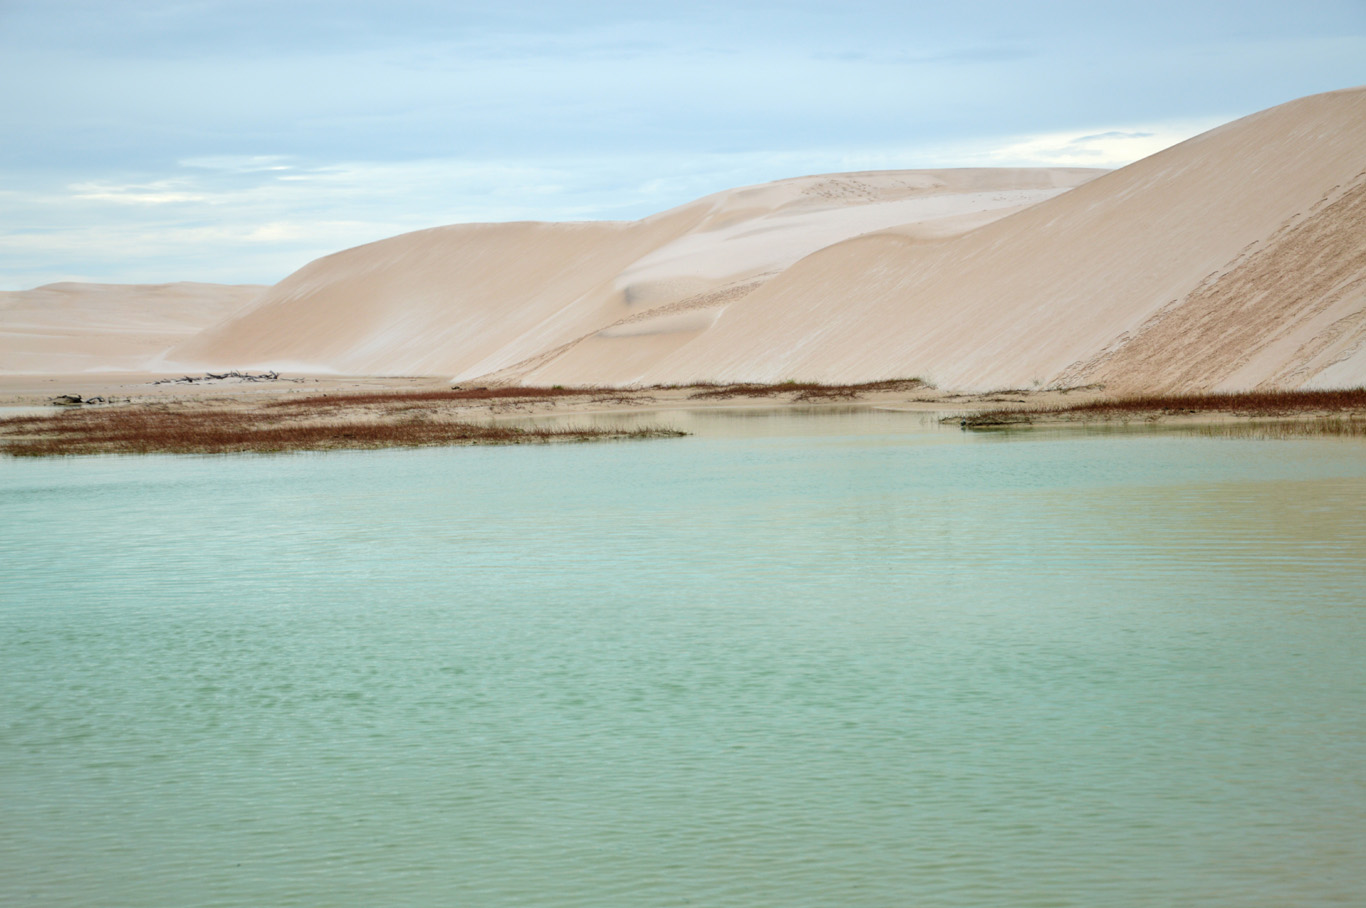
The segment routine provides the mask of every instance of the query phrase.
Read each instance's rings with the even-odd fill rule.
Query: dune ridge
[[[178,346],[167,357],[185,366],[311,367],[355,374],[451,374],[460,379],[494,375],[508,380],[599,333],[636,339],[630,358],[647,363],[659,333],[641,324],[642,312],[669,318],[670,333],[711,323],[711,310],[739,299],[814,251],[870,231],[894,229],[921,242],[937,242],[1056,195],[1097,176],[1101,171],[1062,168],[878,172],[805,177],[723,192],[637,222],[475,224],[434,228],[347,250],[311,263],[266,292],[254,310]]]
[[[466,224],[429,229],[342,251],[311,262],[273,287],[55,285],[0,297],[0,371],[272,369],[366,375],[450,375],[454,380],[535,385],[600,386],[798,381],[848,384],[914,377],[957,390],[1100,385],[1120,393],[1352,387],[1366,381],[1366,88],[1354,88],[1301,99],[1234,121],[1114,172],[1070,168],[901,171],[818,175],[725,191],[634,222]]]
[[[1347,386],[1366,382],[1366,360],[1361,343],[1363,247],[1358,189],[1366,163],[1366,88],[1308,97],[1236,121],[951,240],[927,245],[889,231],[854,239],[819,250],[734,304],[642,368],[622,340],[600,336],[521,376],[528,383],[641,382],[816,380],[840,383],[914,375],[954,389],[1104,384],[1115,390],[1229,390],[1254,387]]]

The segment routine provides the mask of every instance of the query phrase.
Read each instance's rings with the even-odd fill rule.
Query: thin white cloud
[[[230,173],[282,172],[292,170],[293,166],[287,163],[291,157],[282,155],[212,155],[181,159],[178,163],[180,167]]]
[[[648,216],[719,190],[804,174],[862,170],[975,166],[1119,166],[1197,133],[1210,123],[1124,125],[929,146],[889,146],[864,150],[745,151],[705,154],[626,154],[545,160],[445,158],[397,162],[317,162],[284,155],[222,155],[183,160],[169,173],[145,179],[109,178],[56,186],[6,190],[13,217],[0,226],[0,270],[7,290],[80,277],[132,282],[183,280],[272,283],[316,257],[406,231],[459,222],[630,219]],[[21,181],[0,176],[0,183],[18,187]]]
[[[1064,166],[1117,168],[1151,155],[1219,125],[1216,119],[1110,128],[1056,132],[1018,137],[982,151],[978,157],[995,166]]]
[[[115,184],[96,181],[72,184],[70,188],[72,198],[77,200],[111,202],[122,205],[159,205],[197,203],[210,201],[209,197],[203,193],[190,191],[184,180],[164,180],[138,184]]]
[[[6,137],[0,162],[0,286],[21,287],[74,273],[104,280],[276,280],[312,257],[405,230],[459,221],[637,218],[721,189],[807,173],[917,167],[992,166],[1122,166],[1209,126],[1292,97],[1366,81],[1366,13],[1360,3],[1244,4],[1231,31],[1227,2],[1155,0],[1155,5],[1065,3],[1044,17],[1029,5],[993,0],[931,5],[868,0],[792,0],[781,7],[702,0],[689,5],[521,0],[487,4],[402,0],[233,1],[147,0],[125,5],[81,0],[0,0],[0,129]]]

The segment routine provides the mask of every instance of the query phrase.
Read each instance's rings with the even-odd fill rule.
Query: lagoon
[[[1158,433],[970,435],[914,415],[853,408],[816,417],[775,410],[683,413],[668,417],[694,437],[646,442],[225,457],[0,460],[0,902],[17,905],[946,906],[1334,905],[1366,898],[1366,506],[1366,449],[1354,441],[1213,439]]]

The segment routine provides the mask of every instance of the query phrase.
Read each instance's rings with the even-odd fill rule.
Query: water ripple
[[[1366,608],[1366,464],[1355,449],[1329,443],[1104,437],[996,443],[847,413],[815,432],[768,421],[757,435],[726,428],[677,442],[531,449],[380,452],[277,458],[122,458],[0,463],[0,900],[7,904],[755,906],[1333,905],[1361,901],[1366,860],[1366,712],[1360,651]]]

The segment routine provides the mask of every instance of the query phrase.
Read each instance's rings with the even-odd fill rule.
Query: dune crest
[[[917,377],[954,390],[1103,384],[1111,391],[1200,391],[1366,385],[1366,87],[1306,97],[1232,122],[1114,172],[1073,169],[976,169],[835,174],[803,177],[727,191],[633,222],[464,224],[406,234],[319,258],[272,287],[58,285],[0,296],[0,347],[5,371],[280,369],[367,375],[448,375],[459,381],[578,385],[817,381],[843,384]]]
[[[1366,165],[1366,88],[1309,97],[1236,121],[949,241],[925,244],[888,230],[821,249],[719,313],[715,321],[667,348],[658,337],[641,340],[600,335],[525,374],[528,383],[820,380],[839,383],[917,376],[949,388],[975,389],[1104,383],[1113,390],[1208,390],[1256,387],[1343,386],[1366,382],[1362,329],[1366,269],[1359,189]]]
[[[451,374],[461,379],[492,375],[511,381],[598,335],[636,339],[624,356],[646,368],[682,333],[690,334],[712,323],[715,309],[748,294],[814,251],[871,231],[894,229],[933,243],[1048,199],[1102,173],[1083,169],[970,169],[841,174],[797,178],[719,193],[637,222],[474,224],[430,229],[347,250],[313,262],[272,288],[252,311],[180,345],[171,356],[187,367],[302,365],[355,374]],[[656,329],[641,322],[645,312],[665,319]]]

